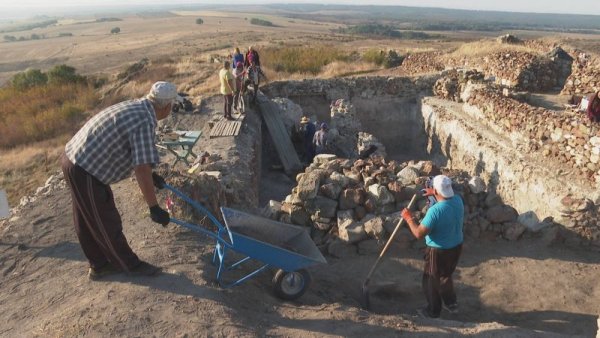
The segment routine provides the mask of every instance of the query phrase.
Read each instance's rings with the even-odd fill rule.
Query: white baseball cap
[[[452,183],[451,179],[444,175],[438,175],[434,177],[433,182],[433,187],[439,194],[445,198],[449,198],[454,196],[454,192],[452,188]]]
[[[150,96],[159,100],[174,100],[177,96],[177,92],[176,87],[173,83],[162,81],[154,83],[150,91],[149,96]]]

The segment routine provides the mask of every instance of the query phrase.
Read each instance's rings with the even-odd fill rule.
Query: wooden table
[[[199,157],[193,151],[193,147],[198,141],[202,134],[202,131],[175,131],[175,133],[179,134],[179,138],[176,140],[164,140],[157,144],[157,146],[168,151],[173,154],[176,158],[172,165],[174,165],[180,160],[184,162],[189,166],[188,157],[191,156],[195,158]]]

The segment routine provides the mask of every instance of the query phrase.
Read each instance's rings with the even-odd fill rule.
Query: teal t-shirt
[[[436,203],[427,211],[426,215],[421,224],[430,230],[429,234],[426,237],[426,245],[434,248],[449,249],[455,247],[463,242],[463,231],[464,209],[463,201],[460,196],[454,195],[452,198]]]

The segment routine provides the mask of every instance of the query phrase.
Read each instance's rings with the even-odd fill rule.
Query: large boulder
[[[340,194],[339,201],[339,209],[341,210],[352,209],[360,205],[364,204],[365,200],[365,191],[362,189],[346,189]]]
[[[419,171],[418,169],[411,166],[407,166],[399,172],[398,172],[397,176],[399,181],[404,185],[409,185],[414,184],[416,180],[419,176]]]
[[[342,188],[346,188],[347,187],[349,183],[349,179],[345,176],[341,174],[338,172],[332,172],[332,174],[327,178],[326,182],[328,183],[332,183]]]
[[[343,188],[339,185],[334,183],[328,183],[323,185],[322,185],[319,190],[320,193],[325,196],[329,198],[337,200]]]
[[[355,221],[353,217],[353,210],[346,210],[344,211],[338,211],[338,237],[342,240],[349,243],[356,243],[361,241],[368,237],[364,230],[364,226],[360,223]]]
[[[314,199],[305,201],[305,207],[308,212],[313,215],[320,218],[331,218],[336,217],[336,214],[338,203],[337,201],[326,197],[318,196]]]
[[[385,186],[377,184],[373,184],[368,187],[368,192],[369,196],[373,198],[377,206],[381,206],[389,204],[395,202],[394,197]]]
[[[492,223],[496,223],[515,222],[518,217],[518,213],[513,207],[506,205],[499,205],[488,209],[485,213],[485,217]]]
[[[386,232],[384,226],[383,227],[385,220],[381,217],[371,217],[367,216],[368,220],[364,222],[364,229],[367,234],[372,238],[374,238],[378,239],[383,238]]]
[[[316,197],[319,189],[321,180],[327,173],[323,170],[316,169],[305,173],[300,178],[297,185],[296,190],[297,195],[300,199],[305,200],[311,199]]]

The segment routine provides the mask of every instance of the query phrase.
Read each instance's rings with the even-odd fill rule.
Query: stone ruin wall
[[[520,145],[519,135],[502,131],[501,127],[494,123],[487,121],[483,112],[478,108],[467,103],[463,105],[436,98],[426,98],[423,103],[423,115],[430,138],[428,148],[434,163],[454,168],[459,168],[481,177],[487,184],[488,190],[499,194],[505,202],[513,206],[521,216],[529,215],[533,222],[551,221],[560,224],[562,231],[571,244],[600,247],[600,232],[598,212],[598,191],[588,182],[570,172],[566,166],[560,166],[553,160],[542,158],[538,152],[529,152]]]
[[[561,93],[568,95],[583,95],[599,91],[600,89],[600,57],[594,56],[580,51],[575,53],[574,58],[571,75],[569,76]]]

